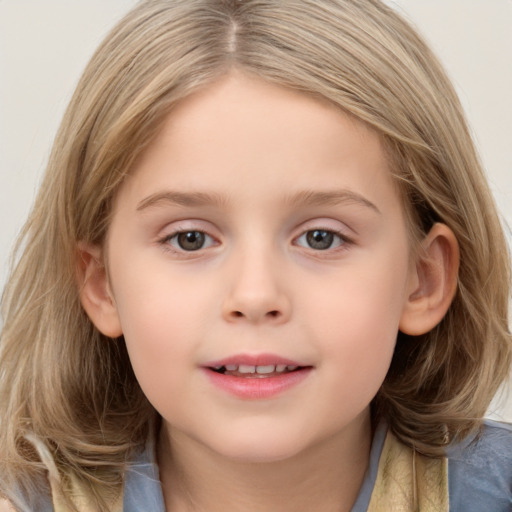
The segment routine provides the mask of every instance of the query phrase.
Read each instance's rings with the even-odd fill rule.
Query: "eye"
[[[213,245],[214,241],[212,237],[201,231],[190,230],[188,231],[184,231],[178,232],[165,238],[163,242],[169,244],[175,249],[189,252],[207,248]]]
[[[332,231],[320,229],[313,230],[310,230],[301,235],[297,240],[298,245],[320,251],[339,247],[348,241],[340,234]]]

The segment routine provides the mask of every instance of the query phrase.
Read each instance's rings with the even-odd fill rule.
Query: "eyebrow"
[[[382,213],[375,204],[363,196],[355,192],[345,189],[341,190],[325,191],[302,191],[292,195],[287,200],[288,203],[293,205],[306,206],[336,205],[346,203],[355,203],[371,209],[380,215]]]
[[[324,191],[301,191],[291,195],[285,199],[285,203],[295,206],[311,206],[334,205],[346,203],[355,203],[371,209],[380,215],[381,213],[377,206],[363,196],[355,192],[343,189],[344,190]],[[142,211],[152,207],[156,207],[168,204],[187,207],[210,206],[220,206],[226,204],[227,201],[221,195],[202,192],[190,192],[162,191],[150,195],[142,200],[138,205],[136,211]]]
[[[162,191],[150,195],[141,201],[136,208],[137,211],[141,211],[153,207],[167,204],[190,207],[210,205],[219,206],[225,203],[225,200],[220,196],[221,195],[201,192],[188,192],[166,191]]]

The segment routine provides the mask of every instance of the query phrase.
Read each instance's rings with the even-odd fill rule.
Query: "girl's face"
[[[145,394],[162,416],[171,438],[198,443],[221,455],[247,461],[284,459],[301,453],[318,443],[354,436],[368,425],[369,406],[388,370],[405,304],[414,287],[405,218],[378,135],[325,102],[236,73],[187,98],[173,110],[159,136],[145,152],[117,196],[107,243],[110,288],[136,376]]]

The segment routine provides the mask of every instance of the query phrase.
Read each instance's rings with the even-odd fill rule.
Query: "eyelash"
[[[295,245],[311,250],[316,253],[330,253],[345,250],[354,243],[352,239],[348,237],[342,232],[325,228],[313,228],[302,232],[300,236],[294,238]],[[216,245],[216,239],[204,231],[192,229],[182,229],[165,236],[158,242],[167,250],[177,254],[191,255],[200,251]],[[308,244],[312,242],[311,238],[316,234],[322,236],[327,236],[328,240],[328,246],[321,248],[315,248]],[[193,239],[189,240],[192,245],[198,239],[203,242],[200,247],[188,249],[183,248],[183,243],[187,240],[180,240],[180,237],[186,237],[190,235],[194,235]],[[304,245],[298,243],[302,238],[306,241]],[[316,240],[321,244],[322,240]],[[205,240],[208,245],[204,246]],[[336,243],[335,247],[331,246]]]

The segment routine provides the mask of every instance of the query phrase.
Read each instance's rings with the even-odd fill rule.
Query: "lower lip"
[[[307,378],[313,368],[309,367],[280,375],[269,377],[240,377],[222,374],[207,368],[205,370],[211,382],[217,387],[230,394],[243,399],[260,400],[271,398],[284,392],[297,385]]]

